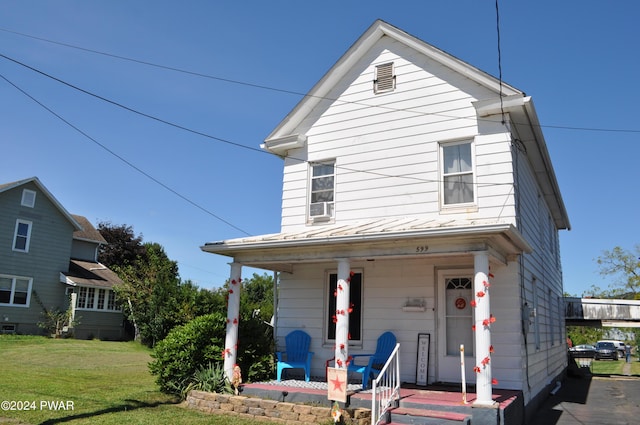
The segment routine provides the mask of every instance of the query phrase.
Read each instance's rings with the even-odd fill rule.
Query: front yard
[[[62,422],[73,424],[173,424],[252,425],[250,421],[230,416],[213,416],[182,408],[177,399],[159,392],[147,368],[151,351],[135,342],[111,342],[64,339],[49,339],[42,337],[0,335],[0,358],[3,364],[0,380],[0,423],[25,424],[50,424]]]

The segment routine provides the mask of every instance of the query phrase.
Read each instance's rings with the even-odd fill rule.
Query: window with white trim
[[[84,287],[79,287],[78,289],[76,303],[76,308],[82,310],[95,310],[116,311],[120,311],[120,309],[116,302],[115,292],[111,289]]]
[[[349,325],[349,336],[350,341],[361,341],[362,325],[362,272],[356,272],[350,276],[349,287],[350,300]],[[337,284],[338,280],[336,273],[329,273],[327,285],[328,291],[327,329],[326,330],[327,340],[335,340],[336,325],[335,323],[337,311],[336,304],[336,297],[338,288]]]
[[[323,162],[310,163],[310,182],[309,186],[310,190],[309,217],[312,221],[319,221],[328,220],[332,218],[334,214],[335,173],[335,161],[329,161]]]
[[[23,189],[21,203],[22,206],[25,206],[31,208],[35,207],[36,192],[32,190],[27,189]]]
[[[0,275],[0,305],[7,305],[29,307],[32,284],[32,278],[6,275]]]
[[[13,242],[13,251],[28,252],[29,250],[29,246],[32,226],[32,222],[19,219],[17,219],[16,222],[14,237]]]
[[[474,188],[474,177],[472,153],[472,143],[468,141],[463,142],[440,144],[442,162],[441,167],[442,202],[444,206],[448,206],[460,204],[469,204],[473,203],[475,199]]]

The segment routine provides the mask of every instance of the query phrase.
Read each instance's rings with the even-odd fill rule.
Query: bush
[[[219,312],[198,317],[184,325],[176,327],[170,331],[166,338],[155,345],[152,355],[154,359],[149,365],[151,373],[157,376],[156,381],[162,391],[175,394],[181,394],[191,381],[198,368],[209,363],[222,362],[221,355],[223,350],[226,327],[226,318]]]
[[[223,364],[222,354],[224,347],[226,332],[226,317],[218,312],[198,317],[184,325],[174,328],[165,339],[157,343],[152,354],[153,360],[149,365],[151,373],[157,376],[156,382],[163,392],[182,395],[191,387],[208,374],[215,376],[215,369],[222,370]],[[237,361],[242,371],[244,382],[253,382],[273,378],[275,368],[273,354],[274,348],[271,327],[256,319],[248,319],[239,325],[238,357]]]
[[[222,393],[233,393],[234,391],[229,382],[225,376],[223,364],[221,362],[216,364],[210,363],[205,367],[201,367],[193,374],[191,382],[182,390],[182,398],[186,398],[186,396],[190,390],[198,390],[207,392]]]

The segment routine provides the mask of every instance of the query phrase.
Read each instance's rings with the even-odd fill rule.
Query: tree
[[[274,281],[273,276],[267,274],[259,275],[255,272],[251,278],[243,281],[243,286],[240,298],[241,316],[246,317],[252,317],[256,316],[266,322],[270,321],[274,311],[274,287],[273,289]]]
[[[617,297],[640,299],[640,244],[637,244],[634,252],[629,251],[617,246],[610,251],[605,250],[602,255],[598,257],[597,262],[600,267],[600,274],[609,277],[613,276],[616,280],[610,287],[611,289],[610,298]]]
[[[144,247],[142,243],[142,235],[135,236],[132,226],[122,225],[114,225],[110,222],[100,222],[98,225],[98,230],[108,243],[107,245],[101,245],[98,258],[100,262],[110,268],[114,266],[123,267],[134,264],[139,257],[144,254]]]
[[[174,326],[185,323],[190,317],[184,318],[180,313],[184,309],[185,291],[181,291],[177,263],[169,259],[162,246],[156,243],[144,243],[144,255],[140,256],[131,264],[117,268],[120,276],[124,283],[115,288],[118,298],[123,301],[123,310],[136,329],[136,336],[146,345],[153,346],[158,341],[164,338]]]

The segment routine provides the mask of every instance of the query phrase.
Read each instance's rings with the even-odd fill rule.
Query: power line
[[[173,189],[137,166],[98,141],[47,106],[5,77],[4,75],[0,74],[0,77],[16,89],[63,122],[89,140],[136,171],[162,187],[200,210],[248,236],[251,235],[239,227],[217,215]]]
[[[410,109],[401,109],[383,106],[384,105],[368,105],[360,102],[346,101],[338,99],[320,96],[316,96],[296,91],[221,77],[211,75],[170,66],[158,64],[151,62],[114,54],[71,44],[56,41],[19,32],[0,27],[0,31],[6,32],[56,45],[79,50],[95,54],[166,70],[224,82],[234,84],[304,97],[311,97],[334,102],[338,101],[347,104],[361,105],[367,107],[373,107],[402,112],[408,112],[423,115],[441,116],[446,118],[457,119],[478,119],[475,117],[462,117],[450,116],[443,114],[421,112]],[[600,128],[560,125],[543,125],[539,124],[539,128],[547,128],[577,131],[610,132],[623,133],[640,133],[640,129],[628,129]],[[496,10],[498,33],[499,38],[499,21],[498,0],[496,0]],[[502,77],[501,66],[499,62],[500,82]],[[499,53],[501,57],[500,47],[498,45]]]
[[[84,89],[16,60],[10,58],[0,52],[0,56],[15,63],[25,67],[30,70],[80,92],[143,117],[148,118],[163,124],[214,140],[226,143],[235,146],[271,156],[278,156],[268,151],[254,148],[249,146],[210,135],[154,116],[137,110]],[[411,180],[418,182],[437,183],[443,182],[438,179],[433,180],[407,175],[394,175],[368,170],[361,170],[343,166],[336,166],[336,168],[341,170],[372,175],[387,178],[399,178]],[[314,161],[298,158],[290,155],[286,158],[303,163],[311,163]],[[477,186],[504,185],[509,183],[495,183],[487,182],[482,184],[476,183]]]

